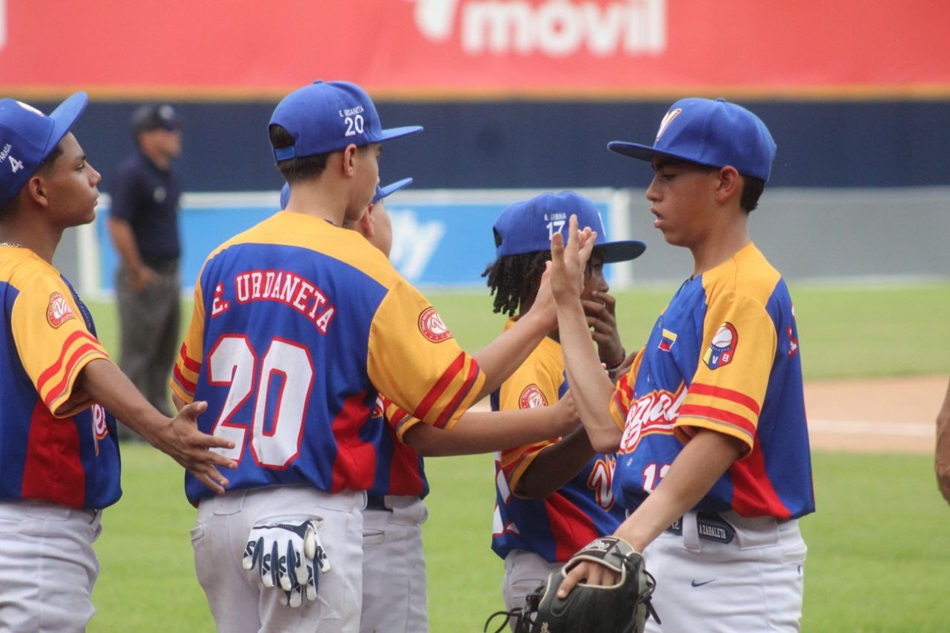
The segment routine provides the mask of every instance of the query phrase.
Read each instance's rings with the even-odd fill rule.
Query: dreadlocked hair
[[[493,312],[514,316],[524,306],[533,302],[536,296],[541,277],[546,267],[546,262],[550,260],[550,252],[543,251],[533,253],[505,256],[499,258],[487,267],[481,276],[487,278],[487,284],[494,298]]]

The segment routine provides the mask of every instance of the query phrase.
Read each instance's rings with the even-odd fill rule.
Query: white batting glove
[[[322,522],[320,517],[298,515],[267,518],[257,522],[250,531],[242,563],[245,570],[250,571],[256,569],[265,588],[279,587],[283,591],[282,604],[293,607],[301,606],[304,598],[311,602],[316,599],[319,578],[314,569],[314,563],[323,574],[331,568],[319,538],[319,532]]]

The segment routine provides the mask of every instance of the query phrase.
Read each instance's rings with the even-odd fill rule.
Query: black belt
[[[392,512],[392,509],[386,506],[385,497],[380,495],[367,495],[367,502],[366,509]]]
[[[701,539],[726,544],[731,542],[735,537],[735,528],[716,513],[706,512],[698,512],[696,516],[698,536]],[[665,531],[679,535],[683,534],[683,519],[679,518],[672,523]]]

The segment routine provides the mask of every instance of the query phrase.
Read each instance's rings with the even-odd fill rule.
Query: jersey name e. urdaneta
[[[238,461],[237,471],[229,471],[230,490],[276,485],[306,484],[327,492],[370,489],[375,471],[376,449],[360,435],[377,399],[377,389],[415,416],[438,427],[450,429],[479,393],[485,378],[474,359],[462,351],[434,308],[359,233],[336,227],[321,219],[284,210],[221,245],[209,255],[196,282],[194,312],[173,373],[171,388],[183,401],[208,401],[208,410],[198,419],[201,431],[234,440],[236,449],[222,452]],[[213,493],[194,478],[186,474],[186,494],[193,504]]]
[[[700,428],[736,437],[746,446],[744,452],[693,509],[714,512],[731,510],[745,517],[797,518],[814,511],[815,506],[797,327],[788,289],[783,279],[751,242],[728,261],[683,284],[659,319],[629,373],[618,382],[611,405],[612,416],[623,432],[617,458],[615,481],[619,502],[632,511],[658,485],[685,443]]]
[[[522,476],[542,451],[555,443],[560,437],[495,453],[496,502],[494,514],[492,550],[503,559],[513,549],[532,551],[550,563],[565,562],[579,550],[596,538],[613,533],[625,517],[625,511],[614,499],[612,489],[615,455],[595,454],[581,470],[562,487],[542,501],[520,497],[513,492]],[[546,337],[518,369],[490,396],[493,410],[515,410],[554,405],[568,390],[560,343]],[[505,327],[511,327],[515,321],[509,320]]]
[[[53,502],[79,509],[99,509],[114,504],[121,496],[119,450],[115,419],[76,386],[81,370],[92,360],[110,358],[97,338],[92,317],[71,285],[57,270],[28,249],[4,246],[0,260],[0,299],[2,306],[3,337],[0,341],[0,373],[3,377],[3,395],[0,410],[0,501],[31,499]]]

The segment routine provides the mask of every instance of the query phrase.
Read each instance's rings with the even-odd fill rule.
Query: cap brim
[[[376,142],[382,142],[420,132],[423,130],[423,126],[406,126],[382,130],[380,137]]]
[[[629,241],[622,241],[610,242],[603,244],[595,244],[594,250],[602,254],[604,263],[613,263],[632,260],[640,256],[646,249],[646,244],[640,241],[631,240]]]
[[[621,141],[613,141],[606,144],[609,150],[622,155],[650,162],[657,156],[669,158],[693,164],[701,165],[705,163],[698,163],[695,159],[674,153],[656,149],[651,146]]]
[[[409,185],[413,182],[413,178],[405,178],[384,187],[379,187],[377,194],[373,198],[372,202],[375,203],[382,199],[383,199],[395,192]]]
[[[77,92],[69,97],[60,104],[48,117],[53,121],[53,127],[47,145],[44,149],[44,159],[51,153],[69,131],[75,122],[83,112],[88,104],[88,95],[84,92]]]

